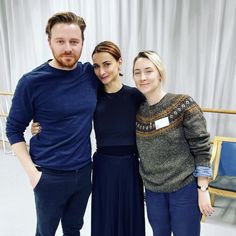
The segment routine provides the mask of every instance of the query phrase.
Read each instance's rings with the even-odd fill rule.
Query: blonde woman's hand
[[[205,216],[209,216],[213,214],[214,210],[215,209],[211,206],[210,195],[208,191],[204,191],[204,192],[198,189],[198,200],[199,206],[201,213],[205,215]]]

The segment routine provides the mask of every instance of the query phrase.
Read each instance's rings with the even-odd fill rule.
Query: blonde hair
[[[142,51],[138,53],[138,55],[134,58],[133,65],[133,74],[134,72],[134,68],[136,61],[140,58],[146,58],[152,62],[156,67],[159,72],[161,79],[161,80],[165,82],[166,80],[166,75],[164,66],[161,59],[159,55],[154,51],[146,50],[148,51]]]

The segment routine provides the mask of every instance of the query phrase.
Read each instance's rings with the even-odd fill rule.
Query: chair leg
[[[210,194],[211,200],[211,205],[214,206],[215,204],[215,194]]]

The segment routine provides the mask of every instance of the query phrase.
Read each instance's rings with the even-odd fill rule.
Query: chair
[[[209,183],[209,187],[208,189],[211,196],[211,203],[213,207],[215,203],[215,197],[216,195],[220,196],[225,197],[236,199],[236,138],[225,137],[215,136],[213,140],[212,153],[211,158],[211,162],[213,170],[213,175],[211,180]],[[205,216],[203,216],[202,221],[205,222]]]
[[[213,141],[212,158],[211,160],[213,165],[213,175],[212,180],[209,184],[209,190],[211,197],[212,205],[214,205],[215,200],[215,196],[218,195],[223,197],[227,197],[236,199],[236,138],[233,138],[216,136]]]

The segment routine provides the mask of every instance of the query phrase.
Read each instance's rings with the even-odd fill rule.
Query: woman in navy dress
[[[97,45],[92,54],[94,69],[96,75],[103,85],[101,90],[98,93],[98,100],[96,110],[94,116],[94,124],[97,146],[97,150],[93,157],[94,166],[93,171],[92,210],[92,223],[91,236],[145,236],[143,190],[142,182],[139,173],[139,163],[136,142],[135,130],[136,120],[136,113],[140,105],[144,100],[143,95],[136,89],[122,84],[120,70],[122,63],[121,53],[118,47],[113,43],[109,41],[104,41]]]

